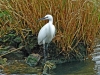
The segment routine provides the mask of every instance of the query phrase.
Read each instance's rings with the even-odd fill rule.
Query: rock
[[[41,57],[39,54],[30,54],[26,59],[26,63],[31,66],[36,66],[38,63]]]

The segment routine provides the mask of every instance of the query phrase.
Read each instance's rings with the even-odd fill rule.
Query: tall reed
[[[75,48],[78,44],[79,43],[83,41],[84,44],[85,42],[88,46],[87,47],[87,51],[90,53],[94,44],[94,40],[98,31],[100,26],[99,27],[100,22],[99,7],[99,1],[89,0],[1,0],[0,3],[1,12],[6,10],[8,12],[12,19],[10,21],[7,17],[3,22],[1,17],[0,19],[1,25],[1,31],[8,31],[12,29],[16,30],[17,34],[21,33],[20,34],[25,38],[24,33],[23,35],[22,29],[27,29],[27,28],[31,29],[33,34],[38,34],[39,29],[44,25],[47,21],[38,22],[38,19],[46,15],[46,14],[50,14],[53,15],[54,19],[54,24],[56,27],[57,31],[56,36],[54,40],[54,41],[59,48],[61,48],[61,51],[59,52],[63,52],[67,54],[65,55],[68,56],[69,52],[74,50],[77,54],[79,52]],[[3,34],[2,32],[1,37]],[[76,39],[76,43],[75,41]],[[74,43],[74,47],[73,45]]]

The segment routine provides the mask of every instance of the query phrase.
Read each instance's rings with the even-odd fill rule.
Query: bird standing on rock
[[[43,44],[44,52],[44,61],[45,63],[47,58],[48,54],[47,56],[48,52],[48,44],[51,42],[55,35],[55,26],[53,24],[53,19],[52,15],[49,15],[49,14],[44,17],[38,20],[49,20],[49,22],[43,26],[40,30],[38,34],[38,43],[39,45]],[[46,46],[45,47],[45,45],[46,45]]]

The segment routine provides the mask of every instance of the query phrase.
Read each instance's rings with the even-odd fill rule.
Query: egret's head
[[[45,17],[38,19],[41,20],[53,20],[53,19],[52,15],[46,15]]]

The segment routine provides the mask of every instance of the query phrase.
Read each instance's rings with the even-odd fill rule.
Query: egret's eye
[[[44,17],[47,18],[49,17]]]

